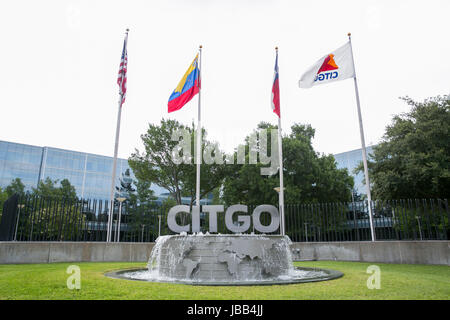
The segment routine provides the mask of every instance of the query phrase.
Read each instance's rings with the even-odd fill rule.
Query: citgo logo
[[[321,81],[330,79],[334,79],[338,77],[338,72],[332,70],[336,70],[339,68],[336,64],[334,60],[334,56],[333,54],[329,54],[324,60],[324,61],[318,71],[316,77],[314,81]]]

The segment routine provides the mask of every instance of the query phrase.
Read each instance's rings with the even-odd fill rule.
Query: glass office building
[[[57,180],[68,179],[75,188],[79,197],[90,199],[94,199],[109,200],[110,194],[112,166],[113,166],[113,158],[94,154],[73,151],[49,147],[41,147],[3,141],[0,141],[0,187],[4,188],[14,179],[19,177],[24,184],[27,192],[34,188],[40,180],[44,180],[48,177],[53,180]],[[126,159],[117,159],[116,181],[116,185],[119,185],[119,179],[124,172],[129,168],[133,179],[134,177]],[[157,196],[167,191],[157,186],[151,186]]]
[[[79,197],[91,199],[109,200],[110,192],[113,158],[99,155],[68,150],[49,147],[42,147],[3,141],[0,141],[0,187],[5,188],[14,178],[20,178],[28,192],[40,182],[48,177],[53,180],[68,179],[75,188]],[[353,171],[362,160],[361,148],[334,155],[339,168],[347,168],[350,174],[354,176],[355,186],[358,193],[366,194],[364,182],[364,174],[361,172],[355,175]],[[118,159],[117,164],[116,185],[119,185],[119,178],[129,168],[133,179],[134,177],[126,159]],[[161,201],[168,197],[167,190],[152,184],[155,196]],[[366,149],[369,158],[372,151],[372,145]],[[206,199],[202,199],[202,203],[209,203],[211,196]],[[191,198],[183,198],[183,203],[189,203]]]
[[[0,187],[3,188],[10,184],[13,179],[20,178],[25,185],[27,190],[31,190],[31,187],[36,187],[38,182],[42,159],[43,148],[35,146],[14,143],[2,141],[0,141]]]
[[[358,174],[354,174],[353,170],[362,162],[362,148],[354,150],[336,154],[334,154],[335,159],[337,163],[337,168],[347,168],[350,175],[354,176],[354,187],[359,194],[367,194],[366,189],[364,182],[365,178],[363,172],[359,172]],[[373,146],[367,146],[366,149],[368,159],[370,159],[370,155],[373,151]]]

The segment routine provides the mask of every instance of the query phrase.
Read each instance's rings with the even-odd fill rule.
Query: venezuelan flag
[[[176,111],[180,109],[187,103],[199,92],[200,86],[198,59],[198,53],[194,60],[173,92],[170,97],[168,103],[168,112],[170,113]]]

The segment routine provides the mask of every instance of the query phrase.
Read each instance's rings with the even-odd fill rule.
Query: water
[[[287,283],[294,282],[292,283],[299,282],[298,280],[311,280],[328,277],[328,274],[324,271],[318,270],[317,271],[296,269],[295,268],[287,275],[281,275],[272,279],[260,280],[245,280],[237,281],[219,280],[213,282],[215,284],[223,283],[223,285],[229,284],[244,285],[247,283],[255,285],[259,282],[262,284],[268,284],[272,282],[276,284],[287,282]],[[161,276],[157,271],[143,270],[139,270],[137,271],[132,271],[121,273],[122,277],[132,280],[137,280],[155,282],[180,283],[202,284],[206,285],[213,283],[208,281],[197,281],[190,279],[176,279],[174,278]]]
[[[294,268],[290,248],[291,240],[286,236],[246,235],[212,235],[199,233],[194,235],[181,234],[173,236],[163,236],[158,238],[150,256],[147,266],[147,270],[137,270],[119,273],[121,278],[147,281],[168,282],[208,285],[230,285],[290,283],[310,281],[325,280],[329,275],[326,270],[321,270]]]

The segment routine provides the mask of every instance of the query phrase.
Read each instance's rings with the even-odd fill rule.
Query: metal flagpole
[[[199,81],[198,104],[198,113],[197,136],[197,156],[196,189],[196,205],[200,207],[200,168],[202,156],[201,153],[202,136],[201,121],[201,61],[202,47],[200,44],[199,51],[199,62],[198,60],[199,68],[199,78],[198,76]]]
[[[278,145],[279,167],[280,186],[279,197],[280,219],[280,227],[281,235],[285,236],[285,225],[284,202],[284,188],[283,171],[283,167],[282,144],[282,140],[281,117],[281,105],[280,107],[280,114],[278,118]],[[279,75],[279,71],[277,69],[278,75],[278,87],[280,82]],[[276,54],[278,58],[278,47],[276,47]],[[276,68],[278,69],[278,64]]]
[[[281,121],[281,115],[278,119],[278,142],[279,146],[278,150],[279,156],[279,163],[280,163],[279,167],[280,173],[279,171],[280,181],[279,203],[280,209],[280,217],[281,235],[285,236],[285,222],[284,201],[284,191],[283,170],[283,165],[282,146],[282,142]]]
[[[119,139],[120,127],[121,114],[123,97],[124,94],[120,88],[120,95],[118,105],[118,111],[115,141],[113,167],[111,184],[110,195],[110,204],[108,218],[107,233],[107,237],[106,241],[111,243],[112,223],[112,219],[114,204],[114,198],[115,180],[117,164],[117,159]],[[125,43],[124,45],[125,47],[124,49],[126,53],[126,49],[129,29],[126,29]],[[124,72],[121,73],[122,81],[124,80]],[[125,56],[122,58],[124,59],[123,64],[123,69],[125,66]]]
[[[117,120],[115,145],[114,154],[113,166],[112,179],[110,193],[110,203],[108,219],[107,242],[111,242],[111,237],[112,219],[114,204],[114,196],[115,180],[117,164],[118,143],[119,141],[120,124],[121,114],[121,104],[122,96],[121,94],[119,101],[119,107]]]
[[[360,104],[358,88],[357,84],[356,73],[354,62],[352,47],[351,40],[351,33],[348,33],[349,40],[353,66],[354,72],[354,82],[356,98],[358,115],[359,121],[360,133],[362,148],[362,155],[363,159],[365,180],[368,202],[369,218],[371,233],[371,237],[372,241],[376,240],[374,227],[373,223],[372,208],[370,187],[370,183],[368,171],[367,158],[365,143],[364,132],[363,128],[362,117],[360,108]]]

